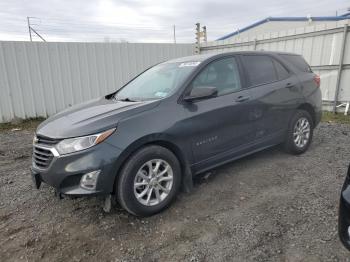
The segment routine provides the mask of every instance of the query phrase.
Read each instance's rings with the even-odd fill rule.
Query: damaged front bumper
[[[119,163],[118,159],[121,153],[120,149],[107,143],[102,143],[89,149],[70,154],[59,156],[54,156],[47,168],[40,168],[33,163],[31,170],[31,177],[35,187],[39,189],[42,183],[45,183],[54,188],[59,196],[63,195],[78,196],[107,195],[114,191],[114,182]],[[96,172],[98,172],[94,187],[88,188],[84,188],[81,183],[84,175]]]

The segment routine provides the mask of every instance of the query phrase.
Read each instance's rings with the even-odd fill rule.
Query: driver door
[[[195,78],[191,84],[191,91],[200,87],[215,87],[218,91],[218,96],[185,104],[189,118],[188,118],[194,130],[191,144],[195,163],[195,169],[199,170],[203,169],[207,166],[230,159],[246,147],[253,142],[255,132],[254,125],[254,119],[251,118],[250,99],[250,91],[242,88],[240,67],[236,58],[232,56],[213,61],[204,68]]]

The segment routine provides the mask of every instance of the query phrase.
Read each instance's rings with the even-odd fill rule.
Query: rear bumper
[[[349,178],[350,172],[350,166],[347,178],[342,189],[339,208],[338,228],[340,240],[349,251],[350,249],[350,229],[349,231],[350,225],[350,176]]]
[[[74,153],[53,158],[48,168],[44,169],[37,168],[33,162],[31,169],[31,174],[34,184],[38,189],[43,182],[55,188],[57,192],[66,195],[78,196],[95,195],[102,195],[109,194],[113,191],[114,183],[118,168],[118,158],[121,154],[121,150],[107,143],[102,143],[89,149]],[[85,189],[80,186],[80,181],[83,175],[96,170],[100,170],[95,190]]]

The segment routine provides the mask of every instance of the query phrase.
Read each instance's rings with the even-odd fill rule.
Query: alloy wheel
[[[173,171],[169,163],[164,160],[160,159],[152,159],[143,164],[139,170],[138,170],[134,180],[134,194],[137,200],[142,204],[146,206],[152,206],[157,205],[163,201],[169,194],[172,188],[173,184]]]
[[[299,118],[294,127],[293,137],[295,145],[300,148],[302,148],[307,145],[308,142],[310,137],[311,129],[310,124],[308,119],[304,117],[300,118],[300,120]]]

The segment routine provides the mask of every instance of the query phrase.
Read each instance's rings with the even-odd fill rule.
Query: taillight
[[[320,87],[320,80],[321,82],[320,76],[316,74],[313,79],[317,86],[318,87]]]

